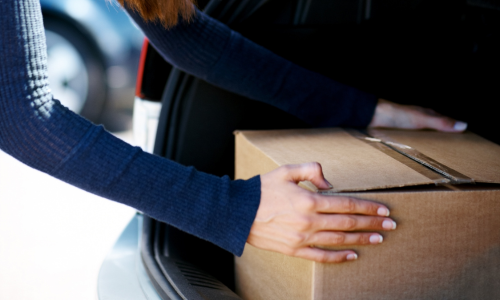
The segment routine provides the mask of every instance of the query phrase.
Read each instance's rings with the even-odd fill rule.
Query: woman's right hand
[[[392,230],[396,229],[396,223],[389,217],[389,209],[385,206],[374,202],[356,199],[351,197],[335,196],[325,196],[305,190],[297,185],[300,181],[310,181],[320,189],[328,189],[332,186],[326,181],[319,163],[308,163],[297,165],[286,165],[261,176],[261,201],[247,241],[251,245],[259,248],[319,262],[336,263],[357,259],[357,254],[351,250],[341,250],[337,251],[321,249],[313,246],[327,247],[354,245],[379,244],[384,240],[379,233],[366,231],[385,230]]]

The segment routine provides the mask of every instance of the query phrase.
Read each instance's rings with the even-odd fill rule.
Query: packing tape
[[[379,132],[375,131],[364,132],[353,129],[344,129],[347,133],[402,163],[419,173],[425,176],[437,184],[454,184],[473,183],[474,180],[447,166],[427,156],[415,149],[407,145],[403,145]]]

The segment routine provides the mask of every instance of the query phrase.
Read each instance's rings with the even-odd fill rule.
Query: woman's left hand
[[[415,106],[403,105],[397,104],[383,99],[379,99],[374,116],[368,127],[374,128],[375,127],[395,128],[408,129],[432,129],[445,132],[463,132],[467,127],[467,123],[455,120],[451,118],[441,115],[430,109]]]

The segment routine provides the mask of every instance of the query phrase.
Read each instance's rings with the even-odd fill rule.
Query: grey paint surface
[[[142,223],[142,216],[138,213],[126,227],[111,251],[102,264],[98,280],[98,296],[99,300],[161,300],[149,279],[142,263],[139,246]]]
[[[68,0],[41,0],[41,5],[43,10],[53,12],[71,19],[73,23],[82,26],[96,43],[106,58],[106,64],[111,65],[122,64],[131,58],[131,54],[135,56],[140,52],[144,36],[140,30],[135,26],[131,20],[115,1],[99,0],[80,0],[76,1]]]

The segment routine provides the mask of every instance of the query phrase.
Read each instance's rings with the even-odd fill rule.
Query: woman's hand
[[[463,132],[467,127],[467,123],[461,122],[439,114],[432,110],[416,106],[401,105],[383,99],[379,99],[374,116],[368,127],[383,127],[390,128],[413,129],[433,129],[446,132]]]
[[[369,230],[392,230],[396,229],[396,224],[389,216],[388,208],[380,204],[348,197],[334,196],[325,196],[311,192],[297,186],[298,182],[308,180],[321,189],[328,189],[332,186],[325,180],[319,163],[309,163],[297,165],[287,165],[261,176],[261,202],[247,242],[256,247],[306,259],[322,262],[336,263],[357,259],[357,254],[351,250],[344,250],[336,251],[320,249],[312,246],[327,247],[354,245],[379,244],[384,240],[379,233],[365,231]],[[361,230],[365,232],[356,232]]]

